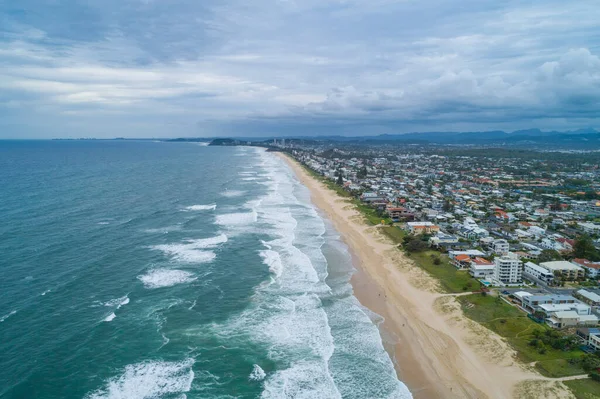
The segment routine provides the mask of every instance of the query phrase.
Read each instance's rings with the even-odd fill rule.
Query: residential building
[[[580,315],[574,311],[561,311],[557,312],[550,317],[546,319],[546,323],[550,326],[557,329],[578,326],[578,325],[587,326],[594,326],[598,324],[598,317],[594,315]]]
[[[480,279],[489,279],[493,277],[495,267],[494,263],[479,257],[477,257],[471,261],[469,268],[469,273],[474,277]]]
[[[586,289],[581,289],[575,292],[576,297],[577,296],[583,301],[587,303],[592,306],[600,306],[600,295],[597,294],[593,292],[585,290]]]
[[[405,224],[409,233],[414,235],[427,234],[434,234],[440,231],[440,227],[430,222],[409,222]]]
[[[494,279],[495,282],[502,285],[518,284],[522,283],[522,263],[519,259],[518,256],[512,253],[508,253],[507,255],[495,258]]]
[[[492,246],[492,250],[494,254],[503,255],[507,255],[509,252],[510,245],[509,245],[508,241],[507,241],[503,239],[497,239],[493,241]]]
[[[576,335],[583,340],[584,344],[593,350],[600,351],[600,329],[596,328],[590,328],[585,327],[581,328],[577,328]]]
[[[525,262],[523,273],[525,277],[532,277],[541,281],[549,285],[554,279],[554,273],[546,269],[531,262]]]
[[[522,297],[522,305],[527,311],[534,312],[542,309],[539,307],[544,304],[573,304],[577,302],[576,298],[572,296],[568,295],[530,295]]]
[[[600,224],[590,223],[585,222],[581,222],[577,225],[586,233],[591,234],[600,233]]]
[[[390,217],[393,221],[410,221],[414,220],[415,216],[414,213],[403,207],[389,207],[386,209]]]
[[[459,251],[449,251],[448,254],[451,262],[458,268],[470,268],[471,260],[476,258],[485,256],[485,254],[479,250],[469,249],[471,250]]]
[[[583,267],[586,272],[588,277],[591,278],[595,279],[600,277],[600,263],[596,262],[592,262],[586,259],[583,259],[577,258],[571,261],[573,263],[582,267]]]
[[[584,269],[580,266],[567,261],[553,261],[549,262],[543,262],[539,265],[551,272],[560,274],[563,279],[568,280],[576,280],[584,277],[585,273]]]

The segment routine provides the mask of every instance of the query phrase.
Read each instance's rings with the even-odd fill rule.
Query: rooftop
[[[583,269],[579,266],[567,261],[553,261],[549,262],[543,262],[539,265],[549,270],[555,271],[556,270],[581,270]]]

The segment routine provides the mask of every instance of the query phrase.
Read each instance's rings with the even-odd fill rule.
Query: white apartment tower
[[[520,284],[522,281],[522,263],[516,254],[510,252],[505,255],[495,258],[494,280],[498,283],[503,284]]]
[[[509,244],[506,240],[502,239],[495,239],[492,245],[492,249],[495,254],[502,255],[507,255],[509,252]]]

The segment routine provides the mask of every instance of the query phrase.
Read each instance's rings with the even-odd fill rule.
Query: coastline
[[[301,165],[286,154],[275,153],[289,165],[301,183],[309,189],[312,202],[332,223],[350,249],[357,271],[351,280],[355,295],[362,305],[382,316],[385,320],[380,327],[384,345],[394,360],[399,379],[407,385],[414,398],[492,398],[531,397],[571,397],[566,387],[559,382],[543,377],[517,361],[515,351],[502,339],[484,327],[466,318],[453,294],[441,294],[437,280],[418,267],[373,226],[366,225],[361,215],[351,204],[308,174]]]

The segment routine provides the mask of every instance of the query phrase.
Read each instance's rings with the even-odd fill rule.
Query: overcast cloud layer
[[[379,134],[415,131],[510,130],[535,127],[561,130],[600,126],[600,6],[597,0],[555,1],[418,0],[91,0],[85,1],[23,0],[0,2],[0,137],[153,137],[243,135]]]

